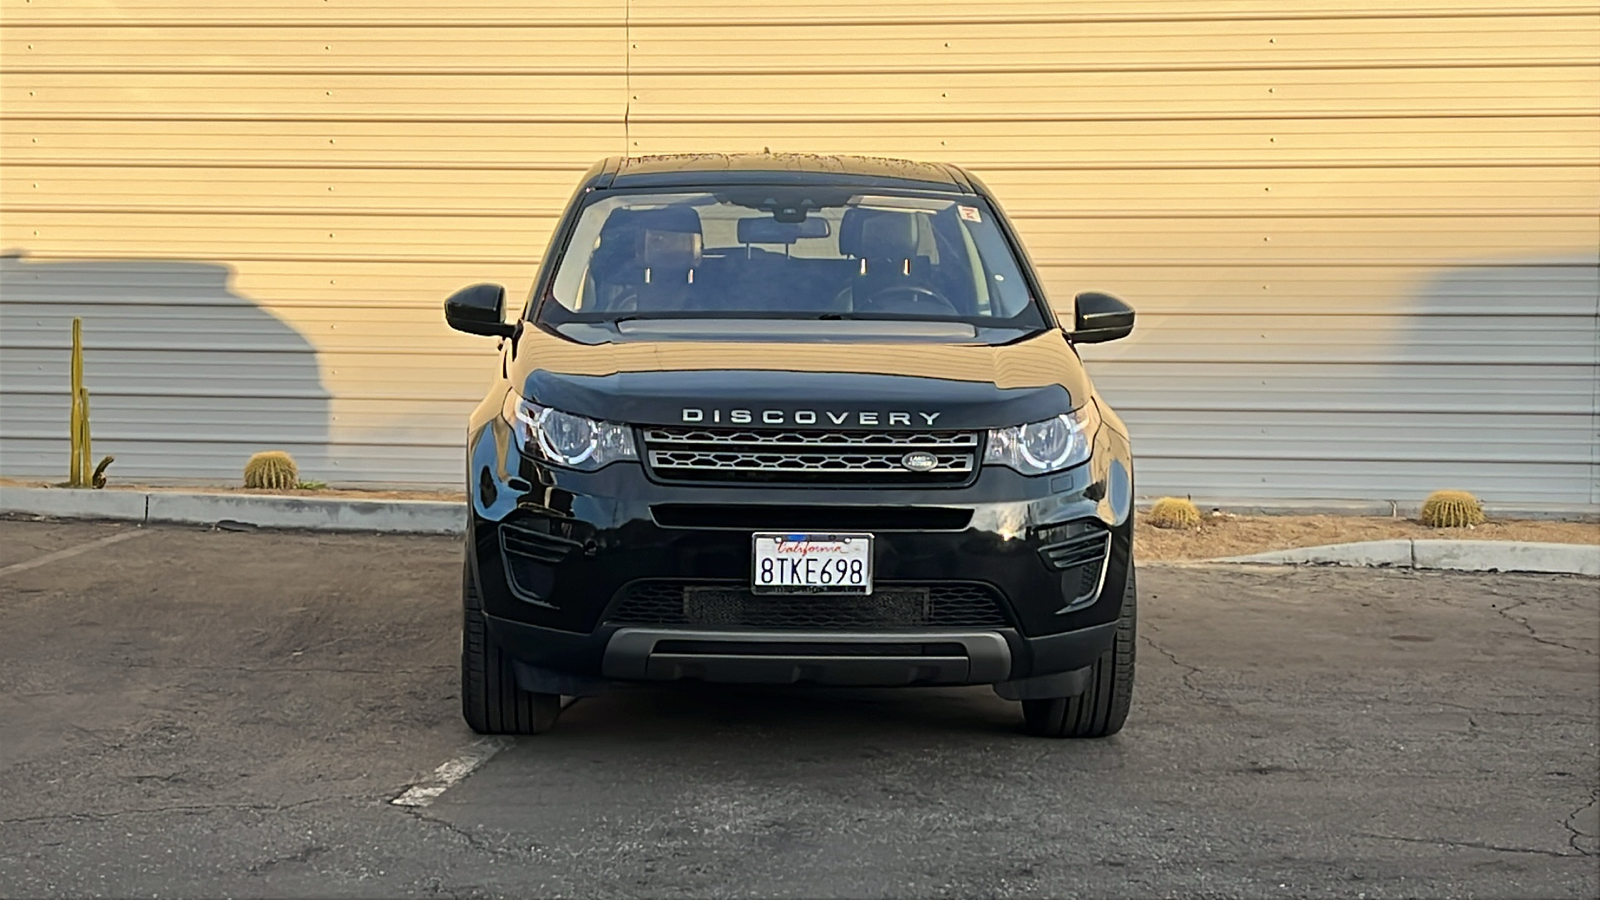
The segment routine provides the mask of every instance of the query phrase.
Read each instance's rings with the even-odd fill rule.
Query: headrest
[[[867,259],[907,259],[915,256],[918,243],[917,216],[911,213],[853,208],[845,212],[840,225],[840,253]]]
[[[602,227],[593,265],[606,267],[626,266],[668,270],[686,270],[698,266],[701,260],[703,241],[698,213],[687,207],[668,207],[659,209],[619,209],[612,212]]]

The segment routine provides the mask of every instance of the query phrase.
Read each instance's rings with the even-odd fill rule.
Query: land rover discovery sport
[[[1059,323],[1016,233],[982,181],[958,167],[866,158],[758,154],[607,158],[588,171],[555,228],[525,308],[507,324],[502,286],[474,284],[445,301],[446,320],[458,330],[502,339],[495,383],[471,417],[466,454],[470,513],[465,544],[461,670],[464,718],[479,733],[539,733],[555,723],[563,697],[596,694],[614,682],[677,681],[869,686],[984,685],[1021,704],[1025,729],[1038,735],[1096,737],[1117,733],[1128,712],[1133,684],[1136,592],[1132,551],[1132,464],[1126,427],[1093,388],[1074,345],[1122,338],[1133,328],[1134,311],[1106,293],[1079,293],[1068,322]]]

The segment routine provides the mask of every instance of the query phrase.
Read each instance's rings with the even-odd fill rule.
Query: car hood
[[[1090,397],[1091,386],[1077,355],[1060,332],[1051,331],[1003,346],[965,343],[888,342],[873,343],[677,341],[583,344],[528,326],[516,342],[506,374],[519,393],[535,402],[594,418],[636,424],[744,425],[896,430],[1001,427],[1044,419],[1081,405]]]

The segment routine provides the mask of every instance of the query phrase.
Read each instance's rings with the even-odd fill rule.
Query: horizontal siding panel
[[[125,113],[166,114],[247,113],[304,116],[325,116],[355,113],[366,115],[405,115],[423,108],[447,109],[457,114],[514,115],[526,109],[531,98],[536,98],[542,113],[598,118],[620,115],[624,104],[625,75],[506,75],[488,79],[466,75],[394,75],[379,79],[353,74],[305,75],[256,75],[230,72],[201,74],[10,74],[0,86],[0,102],[10,115]]]
[[[479,352],[417,354],[396,352],[318,353],[313,347],[242,350],[235,347],[194,346],[160,350],[161,368],[150,367],[151,349],[86,348],[85,378],[92,395],[122,398],[149,396],[203,401],[222,398],[276,405],[281,401],[317,399],[340,406],[368,401],[403,402],[391,409],[394,416],[405,417],[410,401],[465,402],[469,410],[489,382],[495,360],[492,342],[483,341]],[[7,373],[7,423],[13,390],[18,398],[30,396],[67,396],[64,385],[69,383],[67,355],[58,349],[19,347],[0,371]],[[414,375],[419,369],[428,372],[428,380],[419,383]]]
[[[111,57],[121,71],[200,69],[414,72],[469,69],[493,73],[593,68],[610,53],[615,67],[628,50],[634,71],[643,74],[678,71],[728,73],[793,70],[795,60],[805,59],[807,71],[909,69],[940,71],[1024,67],[1080,71],[1094,68],[1351,66],[1560,63],[1592,55],[1600,24],[1556,16],[1530,21],[1514,42],[1506,42],[1502,17],[1464,16],[1402,19],[1173,21],[1169,20],[978,24],[958,28],[909,20],[895,30],[893,57],[884,56],[881,25],[816,25],[802,29],[771,24],[643,25],[632,28],[630,39],[619,25],[554,28],[522,24],[437,26],[424,30],[370,24],[272,28],[206,25],[96,28],[31,25],[10,26],[0,44],[8,68],[102,69]]]
[[[1043,271],[1055,306],[1070,311],[1070,299],[1077,290],[1105,289],[1134,304],[1144,322],[1159,314],[1219,315],[1305,313],[1396,317],[1456,314],[1539,316],[1586,314],[1600,295],[1600,265],[1575,255],[1566,259],[1536,257],[1509,266],[1464,266],[1453,269],[1357,266],[1211,267],[1200,271],[1181,267],[1141,268],[1100,266],[1048,267]],[[1092,359],[1109,347],[1093,345],[1081,349]]]
[[[1392,363],[1369,365],[1346,363],[1319,366],[1300,362],[1252,365],[1230,369],[1178,362],[1123,363],[1096,361],[1091,364],[1096,386],[1123,415],[1143,419],[1155,412],[1205,411],[1225,418],[1238,411],[1294,413],[1309,410],[1344,413],[1463,414],[1476,416],[1589,415],[1594,397],[1594,368],[1585,364],[1528,366],[1517,363],[1462,363],[1455,365],[1400,366]]]
[[[418,310],[419,315],[403,318],[393,315],[365,323],[352,322],[349,316],[321,322],[296,317],[287,321],[312,345],[324,366],[337,367],[344,356],[408,354],[426,368],[438,368],[444,357],[465,356],[481,367],[493,356],[485,356],[484,348],[493,344],[482,338],[451,331],[436,312]],[[130,317],[97,317],[94,324],[99,335],[92,347],[98,353],[181,353],[193,346],[193,341],[173,335],[174,318],[157,314],[145,319]],[[264,347],[258,334],[258,324],[250,319],[195,316],[177,320],[186,328],[199,332],[213,325],[205,352],[247,354],[252,357],[271,352],[307,353],[306,346]],[[41,318],[42,328],[29,334],[6,338],[2,345],[9,350],[69,350],[71,337],[61,335],[59,322],[64,320],[70,336],[70,317],[61,316],[54,330],[47,330],[50,320]],[[407,321],[426,317],[427,321]]]
[[[1589,461],[1587,415],[1520,415],[1512,428],[1485,428],[1483,418],[1470,414],[1430,414],[1422,421],[1410,413],[1338,413],[1325,411],[1277,412],[1236,411],[1225,418],[1188,411],[1146,412],[1138,418],[1146,457],[1162,458],[1162,447],[1181,448],[1183,459],[1246,459],[1311,463],[1361,461],[1380,463],[1433,461],[1468,464],[1484,458],[1515,459],[1531,465],[1549,463],[1580,465]]]
[[[21,21],[33,23],[66,22],[102,27],[111,22],[128,26],[161,23],[180,25],[233,22],[263,27],[286,23],[323,24],[331,22],[452,24],[464,21],[545,25],[572,23],[590,26],[621,21],[627,0],[539,0],[535,4],[515,0],[477,1],[446,8],[433,0],[270,0],[264,3],[226,5],[192,0],[117,0],[110,16],[106,0],[52,0],[48,3],[31,0],[0,0],[0,14],[9,24]]]
[[[1574,317],[1567,331],[1562,334],[1553,318],[1545,329],[1510,325],[1497,337],[1492,329],[1441,332],[1427,320],[1418,320],[1410,327],[1393,327],[1371,332],[1345,327],[1321,333],[1310,332],[1295,323],[1264,324],[1246,339],[1236,332],[1198,327],[1190,320],[1177,318],[1149,323],[1142,335],[1097,355],[1100,359],[1125,365],[1174,362],[1250,366],[1266,364],[1416,364],[1445,365],[1474,361],[1488,362],[1513,361],[1523,365],[1586,365],[1594,361],[1592,320]]]
[[[447,108],[430,111],[435,120],[449,121],[449,127],[422,127],[412,121],[301,121],[277,118],[260,121],[170,120],[130,118],[112,121],[11,118],[0,131],[0,153],[6,165],[73,165],[94,168],[143,167],[125,174],[131,179],[162,178],[161,166],[183,172],[187,167],[302,168],[335,167],[342,174],[401,167],[447,169],[457,174],[480,167],[512,180],[522,171],[559,173],[570,186],[596,160],[625,151],[621,98],[610,120],[560,122],[559,127],[539,120],[538,107],[517,117],[534,121],[450,121],[455,114]],[[416,119],[418,110],[405,114]]]
[[[1495,162],[1527,166],[1600,160],[1600,116],[1519,116],[1404,118],[1385,116],[1336,120],[1271,118],[1155,118],[1143,121],[1042,119],[1028,122],[969,122],[956,119],[920,122],[859,122],[837,123],[763,121],[754,123],[634,122],[629,129],[636,140],[656,152],[695,152],[707,146],[758,151],[764,148],[952,160],[981,170],[1002,168],[1044,172],[1095,167],[1105,171],[1139,168],[1142,176],[1161,177],[1172,171],[1230,166],[1240,169],[1364,165],[1403,168],[1466,163],[1488,173]],[[1418,178],[1451,176],[1421,171]],[[1526,176],[1501,169],[1495,174]]]
[[[1341,0],[1337,5],[1323,0],[1217,0],[1198,5],[1190,0],[1079,0],[1067,8],[1055,0],[992,0],[976,11],[969,0],[881,0],[868,8],[840,0],[807,3],[799,9],[790,0],[634,0],[630,7],[635,21],[676,20],[699,22],[798,20],[810,22],[865,20],[895,25],[923,19],[950,18],[978,22],[1022,18],[1032,21],[1084,21],[1099,17],[1176,20],[1197,22],[1249,18],[1276,20],[1308,18],[1320,21],[1336,21],[1360,18],[1410,18],[1420,15],[1461,15],[1461,4],[1452,0],[1407,0],[1403,5],[1389,0]],[[1564,13],[1591,14],[1596,6],[1591,0],[1538,0],[1528,3],[1510,3],[1501,1],[1474,5],[1473,12],[1492,13],[1519,22],[1543,15]]]
[[[1168,73],[1135,71],[1080,74],[1036,73],[1023,78],[1002,74],[971,74],[936,77],[895,74],[874,74],[872,92],[862,92],[859,76],[818,74],[797,71],[780,75],[742,74],[736,89],[709,77],[635,75],[628,89],[639,105],[639,121],[678,116],[713,118],[761,107],[764,98],[783,97],[783,116],[822,117],[844,113],[958,116],[971,112],[1052,115],[1097,111],[1154,112],[1177,110],[1220,113],[1252,110],[1277,114],[1408,112],[1446,113],[1508,107],[1536,113],[1590,107],[1600,65],[1563,66],[1511,68],[1445,67],[1412,71],[1402,80],[1386,69],[1257,72],[1253,71]]]
[[[1386,500],[1416,504],[1436,489],[1468,489],[1487,503],[1546,504],[1567,508],[1582,508],[1593,505],[1591,464],[1545,464],[1535,468],[1516,460],[1447,463],[1435,460],[1374,464],[1365,460],[1320,460],[1314,465],[1263,465],[1261,460],[1243,458],[1210,460],[1163,458],[1158,449],[1142,444],[1136,476],[1140,496],[1193,495],[1198,503],[1276,499]]]
[[[1580,254],[1600,237],[1600,222],[1590,215],[1552,216],[1522,218],[1514,228],[1490,217],[1409,220],[1405,217],[1360,219],[1308,218],[1291,223],[1214,218],[1201,222],[1152,219],[1024,220],[1019,226],[1032,256],[1044,264],[1234,264],[1329,263],[1341,260],[1366,263],[1401,262],[1411,265],[1450,266],[1459,263],[1507,262],[1542,253]]]
[[[253,404],[234,398],[191,399],[182,403],[174,403],[178,398],[121,395],[90,391],[94,448],[114,455],[116,442],[191,441],[210,443],[225,433],[227,441],[262,446],[283,442],[306,444],[327,440],[326,403],[313,400]],[[25,394],[7,408],[7,437],[24,440],[55,440],[65,435],[66,397]]]
[[[137,398],[143,396],[185,399],[196,403],[225,398],[230,404],[252,399],[275,407],[288,401],[315,400],[325,407],[330,394],[323,384],[314,349],[307,346],[296,350],[281,348],[237,355],[233,364],[224,364],[220,352],[199,347],[163,354],[160,368],[149,366],[150,354],[86,347],[85,382],[93,397]],[[12,402],[23,403],[27,397],[58,397],[58,403],[68,399],[70,379],[68,355],[58,349],[7,348],[8,359],[0,367],[8,382],[4,417],[8,431],[12,424]],[[102,403],[94,402],[94,418],[98,421]]]
[[[1132,171],[1111,176],[1104,172],[1053,172],[1046,170],[977,170],[1008,212],[1023,215],[1039,210],[1070,212],[1073,208],[1096,212],[1174,212],[1192,209],[1213,214],[1231,209],[1298,214],[1315,209],[1328,216],[1357,214],[1378,218],[1414,210],[1477,211],[1482,219],[1495,209],[1510,211],[1568,210],[1600,204],[1600,177],[1593,166],[1571,164],[1519,167],[1331,166],[1240,167],[1236,170],[1170,169],[1162,171]]]
[[[176,402],[183,398],[97,391],[91,397],[95,444],[105,441],[212,440],[220,430],[233,440],[261,445],[279,441],[306,443],[327,437],[326,409],[314,400],[253,406],[230,397],[208,398],[210,402]],[[379,399],[343,405],[337,423],[359,442],[392,441],[460,450],[473,402],[419,400],[398,419],[392,400]],[[25,439],[53,440],[63,435],[66,392],[59,395],[23,395],[7,407],[8,436]]]
[[[517,257],[541,252],[554,223],[554,216],[496,219],[462,216],[425,216],[372,217],[331,214],[287,216],[224,214],[113,214],[29,213],[24,224],[41,243],[47,242],[57,252],[89,257],[100,254],[212,259],[223,259],[261,254],[296,254],[349,257],[414,255],[426,259],[469,259]]]
[[[520,307],[529,293],[535,271],[534,262],[497,267],[470,263],[389,262],[385,263],[295,261],[254,263],[240,273],[215,265],[150,262],[113,262],[31,263],[5,274],[3,286],[22,292],[36,304],[72,304],[88,312],[98,307],[152,304],[181,308],[171,313],[176,317],[188,316],[190,309],[216,304],[218,292],[233,292],[246,302],[261,303],[260,297],[271,297],[273,310],[298,310],[304,307],[338,312],[358,325],[390,309],[424,306],[442,316],[442,300],[460,287],[479,282],[500,283],[508,288],[508,307]],[[71,266],[70,276],[49,273],[51,266]],[[25,311],[30,317],[40,311],[36,307]],[[13,307],[21,313],[28,302]]]
[[[859,76],[798,73],[741,75],[737,90],[710,77],[637,75],[625,83],[641,121],[747,115],[751,109],[775,109],[761,99],[782,96],[781,117],[799,120],[856,114],[893,119],[900,116],[1051,115],[1104,112],[1251,112],[1301,116],[1319,113],[1470,113],[1499,108],[1546,114],[1590,109],[1598,66],[1491,68],[1460,67],[1417,70],[1399,83],[1388,70],[1187,73],[1129,72],[1028,75],[1022,85],[1013,74],[971,74],[941,78],[893,74],[874,75],[875,90],[868,96],[859,90]],[[444,107],[465,115],[516,115],[536,96],[544,114],[612,115],[625,84],[622,75],[511,75],[399,74],[376,77],[353,74],[35,74],[25,71],[10,75],[0,87],[0,101],[12,116],[91,115],[136,109],[148,114],[398,115],[413,112],[420,106]]]
[[[1150,171],[988,171],[974,167],[1027,234],[1039,221],[1083,219],[1104,220],[1132,214],[1159,219],[1236,219],[1249,215],[1328,220],[1317,227],[1342,230],[1411,216],[1470,217],[1471,221],[1436,223],[1445,228],[1505,229],[1486,216],[1588,215],[1600,198],[1600,179],[1594,166],[1551,166],[1498,169],[1487,166],[1436,168],[1381,167]],[[32,165],[13,162],[2,168],[6,181],[5,207],[26,214],[53,207],[68,210],[170,209],[177,212],[277,210],[308,213],[386,213],[400,210],[415,215],[558,215],[579,180],[580,170],[376,169],[173,166],[156,169],[133,166]],[[1271,227],[1301,231],[1309,223],[1300,220]],[[1226,223],[1185,223],[1186,229],[1224,227]],[[1403,189],[1404,205],[1392,198]]]
[[[559,215],[581,175],[581,170],[484,171],[280,169],[218,168],[191,166],[145,171],[122,167],[57,167],[21,165],[8,167],[9,190],[3,208],[26,211],[56,209],[90,213],[121,208],[223,213],[250,210],[313,214],[359,213],[381,215],[403,212],[418,217],[536,215],[553,219]]]
[[[621,69],[626,51],[624,27],[618,24],[557,28],[523,24],[461,27],[399,28],[382,25],[263,28],[248,26],[66,27],[42,25],[9,25],[0,43],[6,69],[33,71],[95,71],[142,72],[188,70],[211,72],[302,72],[381,71],[399,74],[441,70],[516,71],[526,73],[594,72]]]
[[[442,323],[440,300],[464,283],[501,281],[519,307],[557,211],[586,165],[607,153],[771,149],[938,158],[972,166],[997,190],[1036,258],[1056,306],[1087,287],[1121,293],[1141,311],[1132,340],[1083,349],[1099,385],[1134,429],[1141,493],[1414,500],[1435,487],[1467,487],[1490,501],[1600,503],[1597,409],[1600,227],[1600,5],[1565,1],[1460,8],[1443,0],[1232,0],[1203,4],[1167,0],[836,2],[665,0],[441,6],[408,0],[278,0],[233,7],[176,0],[0,0],[0,246],[32,261],[0,260],[0,453],[6,473],[62,468],[68,317],[84,316],[97,445],[117,454],[119,477],[234,480],[249,452],[282,445],[319,481],[458,483],[461,424],[491,375],[496,343],[452,333]]]
[[[1111,262],[1126,265],[1172,260],[1274,264],[1352,259],[1438,265],[1506,258],[1559,248],[1571,254],[1600,240],[1600,222],[1588,214],[1523,218],[1514,231],[1490,218],[1409,219],[1400,217],[1365,219],[1307,218],[1293,224],[1212,218],[1203,227],[1181,220],[1107,218],[1088,221],[1019,218],[1019,227],[1034,258],[1045,264]],[[110,212],[105,214],[31,211],[20,217],[25,235],[50,246],[55,253],[217,259],[284,254],[350,258],[415,255],[427,259],[505,259],[541,252],[556,219],[553,213],[490,218],[464,215],[236,214],[193,212]]]
[[[803,59],[809,72],[917,69],[938,72],[1003,68],[1062,70],[1194,68],[1231,69],[1314,66],[1378,67],[1413,65],[1566,63],[1592,55],[1600,24],[1552,16],[1519,30],[1517,42],[1506,42],[1503,18],[1462,16],[1447,18],[1322,20],[1176,21],[1155,19],[1138,21],[976,24],[958,28],[909,20],[895,31],[893,56],[883,55],[884,29],[871,25],[818,25],[798,30],[791,25],[737,24],[641,26],[632,29],[634,71],[643,74],[674,71],[733,73],[794,70],[794,60]]]
[[[701,0],[697,2],[600,0],[592,3],[556,2],[521,3],[480,1],[447,10],[424,0],[277,0],[245,6],[217,6],[192,0],[118,0],[115,21],[131,25],[154,23],[239,23],[266,26],[283,23],[420,23],[446,25],[469,22],[590,25],[620,17],[626,7],[635,23],[779,21],[812,25],[824,22],[871,22],[890,27],[913,21],[939,20],[980,24],[1001,20],[1085,22],[1103,18],[1150,19],[1196,22],[1245,19],[1338,21],[1360,18],[1413,18],[1419,15],[1458,17],[1462,6],[1451,0],[1408,0],[1402,8],[1387,0],[1346,0],[1335,6],[1321,0],[1229,0],[1197,6],[1190,0],[1083,0],[1065,8],[1056,0],[993,0],[977,10],[969,0],[897,0],[866,6],[844,2],[806,3],[802,8],[784,0],[749,3],[738,0]],[[20,0],[2,0],[0,12],[8,21],[65,22],[104,25],[107,8],[103,0],[54,0],[49,4]],[[1595,5],[1589,0],[1542,0],[1528,5],[1502,2],[1475,5],[1472,10],[1522,22],[1535,16],[1592,14]]]

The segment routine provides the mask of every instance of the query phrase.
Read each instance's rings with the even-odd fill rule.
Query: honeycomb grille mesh
[[[610,623],[633,625],[674,625],[805,630],[846,630],[891,627],[1004,627],[1008,624],[995,589],[979,584],[916,585],[912,586],[878,585],[870,596],[851,596],[756,594],[736,585],[703,585],[672,581],[644,581],[625,586],[607,619]]]
[[[641,429],[646,462],[658,479],[710,481],[793,481],[831,483],[935,483],[967,480],[976,472],[980,439],[975,432],[945,431],[910,432],[800,431],[773,429],[735,429],[652,427]]]

